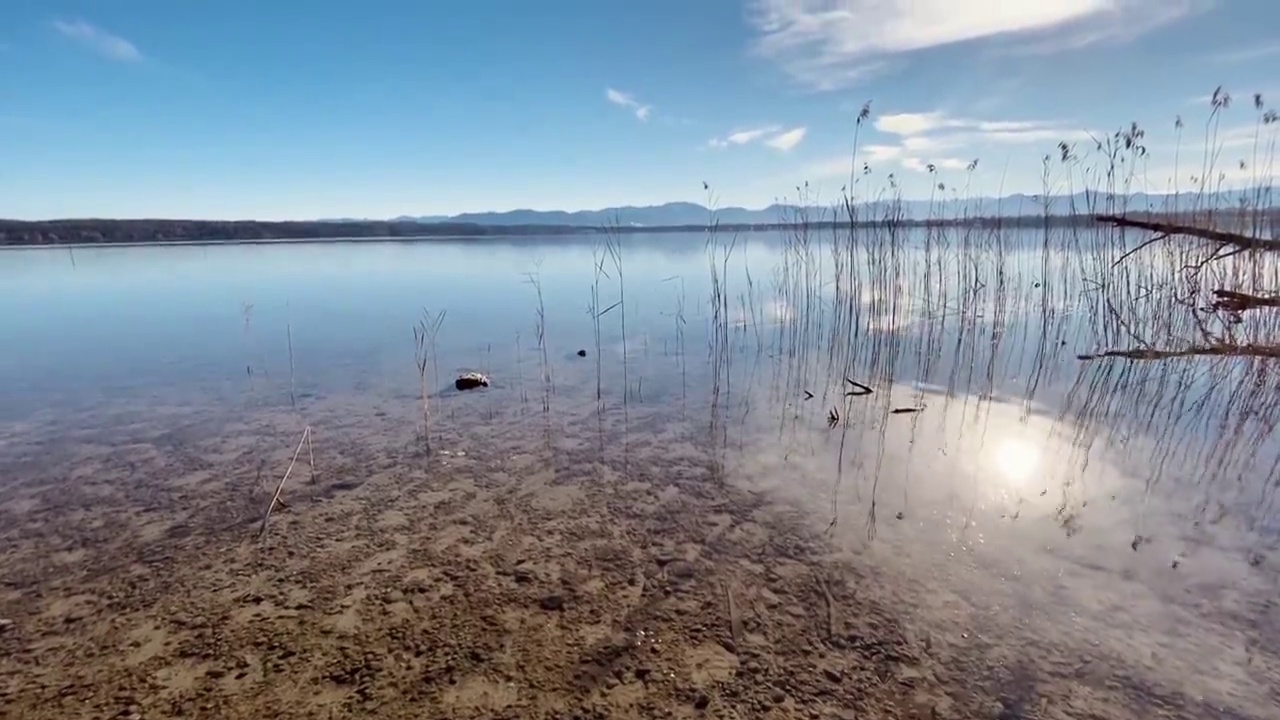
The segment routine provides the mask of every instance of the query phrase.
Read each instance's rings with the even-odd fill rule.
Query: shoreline
[[[73,220],[21,221],[0,219],[0,249],[19,247],[70,247],[174,245],[273,244],[292,242],[327,242],[528,239],[559,237],[693,233],[734,234],[738,233],[870,230],[893,231],[916,228],[966,228],[983,230],[1030,229],[1041,230],[1097,226],[1099,219],[1092,211],[1072,214],[1051,214],[916,218],[899,215],[875,215],[868,219],[738,224],[705,224],[638,226],[540,225],[486,225],[463,223],[281,221],[277,222],[186,220]],[[1274,224],[1280,211],[1273,209],[1261,211],[1209,210],[1208,225],[1221,229],[1260,221],[1259,212]],[[1197,213],[1168,213],[1146,209],[1121,212],[1121,216],[1154,221],[1195,220]]]

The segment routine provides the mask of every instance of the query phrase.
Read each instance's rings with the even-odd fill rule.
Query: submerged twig
[[[268,526],[269,518],[276,505],[280,503],[280,496],[284,486],[292,471],[296,463],[305,442],[310,448],[309,441],[311,428],[308,426],[304,428],[303,434],[300,440],[290,463],[285,473],[276,488],[270,503],[264,515],[258,535],[260,537],[264,536]]]
[[[854,389],[845,393],[845,397],[858,397],[873,394],[873,388],[845,377],[845,382],[853,387]]]

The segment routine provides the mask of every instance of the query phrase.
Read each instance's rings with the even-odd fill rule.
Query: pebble
[[[564,597],[558,594],[551,594],[542,597],[539,603],[540,607],[544,610],[551,611],[558,611],[564,608]]]
[[[710,704],[710,698],[703,692],[697,692],[693,701],[693,707],[698,710],[703,710]]]
[[[392,603],[400,602],[404,601],[405,597],[404,593],[399,590],[391,590],[386,597],[387,602]]]
[[[15,624],[13,620],[9,619],[0,619],[0,634],[6,633],[14,628]]]
[[[824,676],[833,683],[838,683],[842,681],[842,675],[838,670],[831,668],[824,668],[823,671]]]
[[[696,568],[692,563],[682,560],[676,560],[666,566],[666,571],[670,577],[680,580],[685,580],[692,579],[696,573]]]
[[[786,701],[786,694],[781,689],[775,688],[771,690],[769,697],[771,701],[776,704],[780,704]]]

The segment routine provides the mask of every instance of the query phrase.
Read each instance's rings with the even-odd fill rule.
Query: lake
[[[105,716],[403,716],[427,706],[436,717],[685,716],[720,713],[809,717],[1272,717],[1280,699],[1280,509],[1279,374],[1273,358],[1197,353],[1150,360],[1156,350],[1273,343],[1278,323],[1265,309],[1236,314],[1205,306],[1209,288],[1280,285],[1274,260],[1238,256],[1189,270],[1199,249],[1169,244],[1123,257],[1142,237],[1107,230],[877,229],[862,231],[498,239],[19,249],[0,252],[0,525],[5,571],[0,581],[0,703],[56,718],[88,708]],[[491,387],[459,393],[451,383],[467,370],[487,374]]]

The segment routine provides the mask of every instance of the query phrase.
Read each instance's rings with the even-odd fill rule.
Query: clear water
[[[1098,283],[1112,261],[1086,244],[1028,234],[944,244],[919,236],[841,251],[819,236],[807,243],[765,234],[714,239],[690,235],[625,236],[621,272],[590,238],[14,250],[0,256],[0,419],[7,426],[0,452],[23,446],[24,432],[91,425],[102,408],[166,407],[165,422],[176,423],[183,413],[235,415],[249,408],[345,402],[348,423],[373,422],[391,406],[411,419],[420,398],[412,329],[425,310],[447,312],[439,332],[433,388],[445,388],[458,370],[485,370],[496,381],[485,411],[451,408],[439,422],[482,425],[507,412],[538,417],[543,397],[561,427],[589,438],[592,414],[623,418],[624,440],[642,445],[677,426],[729,483],[764,492],[827,534],[837,552],[856,553],[900,590],[903,612],[926,633],[962,627],[984,641],[972,649],[994,663],[1023,668],[1042,684],[1131,683],[1196,700],[1234,717],[1261,717],[1280,700],[1280,612],[1276,605],[1278,546],[1276,368],[1259,359],[1079,360],[1076,355],[1141,343],[1161,344],[1187,327],[1150,296],[1151,279],[1168,275],[1174,259],[1152,259],[1102,290]],[[534,278],[541,288],[549,383],[543,382]],[[590,311],[597,262],[609,273],[599,279],[600,347]],[[871,395],[846,397],[851,380],[874,388]]]

